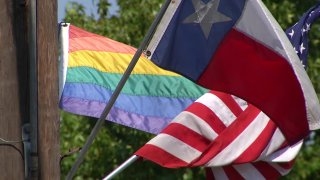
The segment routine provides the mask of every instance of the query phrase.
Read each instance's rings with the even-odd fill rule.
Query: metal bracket
[[[28,179],[30,172],[31,154],[31,148],[30,135],[31,131],[30,128],[30,123],[27,123],[22,126],[22,138],[23,142],[24,156],[24,163],[25,175],[25,179]]]

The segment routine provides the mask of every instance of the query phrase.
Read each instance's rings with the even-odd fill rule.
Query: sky
[[[85,6],[86,13],[88,14],[92,14],[97,15],[97,8],[96,3],[99,1],[97,0],[58,0],[58,22],[61,22],[65,15],[65,11],[66,5],[68,2],[77,2]],[[111,14],[115,14],[117,10],[117,7],[116,0],[109,0],[109,1],[111,4],[112,5],[110,11]]]

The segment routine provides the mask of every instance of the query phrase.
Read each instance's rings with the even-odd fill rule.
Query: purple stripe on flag
[[[145,116],[161,117],[173,119],[177,115],[196,100],[196,98],[189,98],[169,97],[161,96],[161,94],[157,95],[148,94],[149,92],[145,95],[121,93],[120,94],[115,103],[114,106],[120,109],[122,109],[128,112],[133,112],[140,115]],[[113,93],[113,90],[108,89],[102,86],[91,83],[73,83],[67,82],[64,87],[63,91],[62,96],[78,98],[85,100],[95,101],[100,102],[108,102]],[[136,92],[140,92],[139,88],[134,87]],[[153,106],[156,104],[158,106]]]
[[[161,117],[144,116],[134,113],[125,111],[119,108],[113,107],[108,115],[107,120],[120,124],[130,127],[134,128],[154,134],[158,134],[172,119],[161,118]],[[64,97],[60,100],[60,105],[65,111],[80,115],[82,115],[99,118],[102,112],[106,105],[106,103],[99,102],[86,100],[80,98]]]

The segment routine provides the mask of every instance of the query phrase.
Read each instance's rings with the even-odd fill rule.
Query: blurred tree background
[[[92,0],[96,3],[98,16],[85,14],[85,7],[75,1],[67,4],[64,21],[87,30],[133,46],[138,47],[164,0],[118,0],[119,11],[111,16],[110,9],[111,4],[106,0]],[[136,150],[153,137],[153,135],[122,126],[106,121],[105,125],[100,131],[98,135],[77,172],[74,179],[100,179],[106,175],[131,156]],[[114,179],[176,179],[178,180],[205,179],[205,175],[202,168],[195,168],[167,169],[146,161],[140,161],[132,165]],[[71,114],[61,111],[61,154],[68,154],[68,152],[81,147],[86,140],[96,121],[95,119]],[[315,132],[309,139],[299,154],[294,167],[290,174],[281,179],[320,179],[320,143],[319,132]],[[266,5],[278,21],[284,30],[294,24],[302,15],[306,11],[318,2],[317,0],[284,0],[280,1],[272,0],[263,0]],[[320,44],[319,22],[312,26],[311,33],[309,33],[309,48],[308,73],[320,98],[320,59],[319,42]],[[61,160],[61,176],[65,177],[75,160],[78,153],[69,156],[65,156]]]

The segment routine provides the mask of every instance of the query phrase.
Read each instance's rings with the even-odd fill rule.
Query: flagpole
[[[132,156],[123,163],[117,168],[114,170],[108,175],[104,178],[102,179],[105,180],[109,180],[111,179],[127,168],[127,167],[139,159],[140,157],[136,155],[134,155]]]
[[[25,178],[38,179],[39,177],[39,167],[38,144],[38,113],[39,115],[38,109],[39,109],[38,105],[39,99],[38,94],[39,96],[38,89],[39,84],[38,80],[39,80],[38,74],[39,76],[38,68],[39,64],[38,60],[37,27],[37,4],[38,4],[37,0],[32,0],[28,2],[30,3],[29,22],[30,27],[29,32],[29,41],[30,45],[29,54],[30,58],[29,65],[29,108],[30,116],[29,114],[30,122],[30,154],[28,154],[29,161],[27,165],[30,166],[27,171],[27,177]]]
[[[109,101],[100,117],[97,121],[95,125],[76,160],[71,169],[68,173],[66,178],[67,180],[71,180],[84,158],[85,153],[86,153],[93,142],[98,132],[101,128],[104,122],[112,107],[120,93],[131,73],[143,51],[143,50],[147,45],[152,37],[157,27],[168,7],[171,1],[172,0],[166,0],[157,16],[153,22],[147,34],[144,38],[138,49],[135,54],[127,68],[122,77],[116,88]]]

